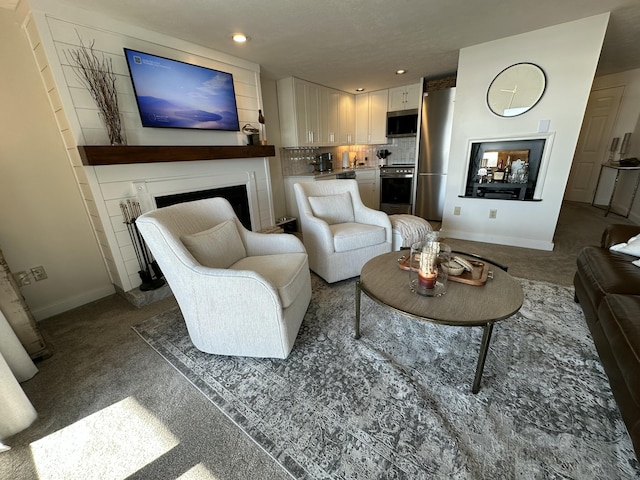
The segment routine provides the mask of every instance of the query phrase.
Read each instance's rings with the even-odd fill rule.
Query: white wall
[[[549,250],[553,249],[553,237],[570,168],[609,16],[604,14],[462,49],[460,53],[450,159],[442,229],[444,236],[501,244]],[[549,158],[549,165],[539,202],[467,198],[458,198],[464,191],[468,165],[468,147],[470,139],[482,139],[526,136],[536,133],[541,120],[550,120],[550,130],[555,136]],[[486,104],[486,91],[493,78],[506,67],[517,62],[532,62],[542,67],[547,77],[547,88],[540,102],[532,110],[518,117],[502,118],[491,113]],[[497,209],[497,219],[489,219],[490,209]],[[453,216],[454,206],[461,206],[461,215]]]
[[[126,292],[140,285],[139,269],[132,244],[122,220],[119,203],[135,196],[134,180],[154,180],[161,176],[184,176],[205,175],[213,180],[209,188],[221,187],[227,173],[235,173],[241,168],[250,183],[255,185],[255,203],[252,207],[252,225],[258,229],[274,224],[274,220],[268,159],[263,158],[250,162],[209,161],[207,166],[187,164],[139,167],[135,170],[138,177],[132,179],[126,166],[88,167],[82,165],[76,145],[108,145],[108,138],[94,102],[79,80],[68,59],[68,52],[81,46],[93,44],[98,55],[111,59],[116,76],[120,109],[123,113],[128,145],[246,145],[246,136],[240,132],[149,128],[142,127],[123,50],[125,47],[231,73],[233,77],[240,124],[252,123],[256,125],[261,101],[260,69],[259,65],[197,45],[150,31],[106,17],[97,17],[90,11],[69,7],[52,0],[30,0],[30,12],[25,21],[25,30],[56,115],[56,119],[104,258],[112,282]],[[103,182],[102,178],[117,179]]]
[[[119,107],[123,111],[128,145],[246,145],[246,136],[239,132],[229,132],[201,130],[142,128],[123,50],[124,47],[224,71],[233,74],[240,125],[257,122],[257,111],[260,106],[259,65],[197,45],[128,24],[103,16],[98,17],[91,11],[68,7],[53,0],[30,0],[31,18],[27,20],[25,27],[34,49],[34,54],[49,88],[56,88],[67,119],[71,135],[78,145],[105,145],[109,143],[104,126],[98,115],[98,110],[88,91],[82,86],[68,60],[68,51],[77,49],[80,44],[79,36],[86,46],[95,41],[94,48],[99,56],[103,55],[112,61],[117,80]]]
[[[624,91],[619,112],[615,124],[613,128],[612,137],[618,137],[622,138],[626,132],[633,132],[636,128],[640,113],[640,69],[636,69],[595,78],[592,87],[592,91],[619,86],[624,86]],[[640,152],[640,138],[632,138],[631,146],[636,152]]]
[[[240,133],[146,129],[141,127],[122,50],[124,46],[233,72],[241,124],[256,121],[261,97],[258,65],[185,42],[60,4],[53,0],[22,0],[14,12],[0,8],[1,33],[0,60],[7,75],[0,75],[0,94],[4,114],[0,123],[4,135],[0,150],[0,246],[14,272],[43,264],[50,279],[24,287],[23,294],[37,319],[43,319],[113,293],[115,280],[107,266],[131,264],[125,252],[132,249],[123,243],[122,223],[117,221],[106,203],[100,205],[94,200],[103,198],[97,183],[95,169],[82,166],[76,144],[107,144],[106,131],[98,118],[95,105],[78,83],[64,56],[64,50],[78,45],[76,29],[86,42],[95,38],[97,48],[113,58],[119,78],[118,90],[130,144],[241,145],[247,138]],[[259,224],[270,223],[273,217],[268,158],[259,166],[254,166],[257,196],[266,203],[260,206]],[[221,160],[217,168],[225,170],[227,164]],[[196,162],[191,169],[202,169],[200,162]]]
[[[16,272],[40,265],[44,266],[49,278],[23,287],[21,291],[36,319],[42,319],[104,296],[114,292],[82,201],[81,195],[56,124],[54,115],[24,32],[20,27],[20,15],[0,7],[0,60],[3,72],[0,76],[0,102],[2,109],[0,128],[3,134],[0,146],[0,246],[12,271]]]
[[[263,104],[264,108],[263,113],[265,117],[265,132],[268,143],[275,146],[276,156],[269,159],[269,167],[271,175],[271,185],[273,197],[273,206],[276,219],[287,216],[283,172],[280,153],[281,143],[279,112],[277,98],[277,89],[275,80],[262,77],[261,82]]]

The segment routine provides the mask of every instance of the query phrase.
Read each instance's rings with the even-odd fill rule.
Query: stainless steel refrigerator
[[[455,87],[431,92],[424,94],[421,112],[421,121],[418,147],[416,196],[414,214],[428,220],[438,221],[442,220],[452,126],[455,95]]]

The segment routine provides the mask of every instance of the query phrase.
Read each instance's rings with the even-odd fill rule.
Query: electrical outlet
[[[31,272],[35,280],[38,281],[43,280],[48,278],[48,277],[45,270],[43,266],[39,266],[31,268]]]
[[[22,271],[14,273],[14,277],[19,286],[22,286],[31,284],[31,279],[29,275],[26,271]]]
[[[497,209],[491,209],[489,212],[489,218],[491,219],[495,219],[497,216]]]
[[[454,213],[452,214],[456,215],[460,215],[461,213],[461,207],[459,206],[455,206],[454,209]]]

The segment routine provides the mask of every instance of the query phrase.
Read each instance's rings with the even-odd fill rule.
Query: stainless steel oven
[[[414,172],[415,168],[413,164],[395,164],[381,167],[380,172],[380,210],[388,214],[412,214],[412,207]]]

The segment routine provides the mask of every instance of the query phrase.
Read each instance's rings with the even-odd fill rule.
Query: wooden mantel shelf
[[[169,162],[249,158],[270,157],[275,156],[275,147],[271,145],[212,146],[126,146],[77,146],[83,163],[90,166]]]

